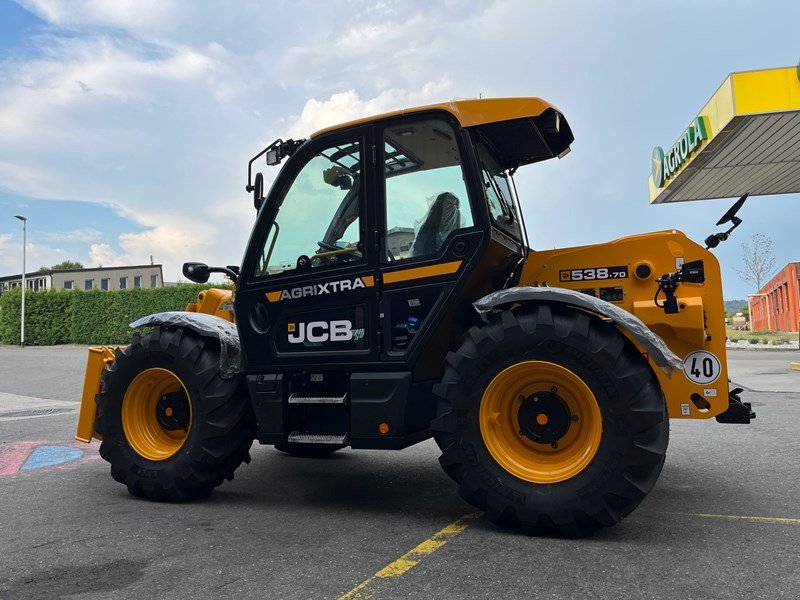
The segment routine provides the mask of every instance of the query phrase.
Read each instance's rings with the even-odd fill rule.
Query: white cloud
[[[126,262],[121,254],[117,252],[107,243],[94,243],[90,245],[89,254],[89,266],[93,267],[102,266],[116,266],[126,264]]]
[[[89,266],[117,266],[129,264],[148,264],[151,260],[164,265],[166,278],[177,278],[182,264],[190,260],[206,260],[213,263],[214,246],[219,243],[218,237],[223,233],[217,227],[198,222],[183,223],[174,215],[152,215],[153,221],[162,220],[164,224],[158,224],[141,232],[120,234],[117,241],[120,250],[105,242],[91,244],[88,254]]]
[[[52,24],[65,27],[79,27],[94,26],[115,28],[136,31],[158,30],[170,27],[180,15],[179,5],[170,0],[18,0],[22,6]]]
[[[670,137],[730,70],[785,64],[796,19],[769,20],[769,14],[793,12],[782,4],[746,20],[735,10],[721,17],[711,7],[678,5],[660,15],[661,27],[650,27],[651,10],[623,5],[450,0],[440,2],[355,0],[326,3],[304,0],[292,2],[193,3],[168,0],[20,0],[48,24],[26,31],[0,62],[0,186],[25,198],[72,199],[108,205],[137,225],[126,234],[104,232],[88,256],[89,240],[80,243],[91,262],[148,261],[150,254],[164,264],[167,278],[177,278],[181,261],[196,259],[218,264],[238,263],[254,218],[253,206],[243,190],[246,160],[276,137],[305,137],[319,128],[370,114],[457,97],[542,95],[562,107],[578,138],[570,157],[521,170],[518,181],[529,213],[529,230],[539,246],[565,245],[606,239],[635,231],[682,224],[679,207],[649,208],[643,183],[651,145]],[[733,34],[699,57],[695,69],[672,73],[652,68],[653,57],[669,54],[677,36],[688,46],[702,46],[704,33],[690,24],[719,17]],[[775,32],[768,41],[746,35],[753,27]],[[706,205],[699,203],[683,221],[699,222]],[[574,206],[569,227],[560,227],[564,205]],[[46,243],[55,261],[61,241],[40,239]],[[783,246],[791,251],[791,232]],[[269,181],[278,169],[265,170]]]
[[[72,257],[64,249],[41,244],[28,242],[26,250],[26,272],[32,272],[43,266],[50,266]],[[0,234],[0,272],[11,274],[19,274],[22,270],[22,237],[10,234]]]
[[[7,61],[0,66],[0,72],[9,83],[0,92],[0,138],[24,147],[43,143],[44,133],[48,143],[69,144],[104,141],[98,132],[90,111],[120,109],[124,110],[163,102],[165,89],[173,88],[182,93],[182,86],[197,87],[221,101],[229,100],[244,90],[245,86],[215,50],[215,56],[187,48],[160,51],[157,57],[148,56],[143,49],[123,48],[113,38],[102,36],[88,39],[47,40],[45,56],[18,63]],[[94,117],[106,115],[94,113]]]
[[[89,243],[98,240],[103,233],[92,227],[82,227],[71,231],[63,232],[38,232],[37,237],[48,242],[72,242]]]
[[[391,89],[380,92],[376,97],[362,99],[357,91],[353,89],[339,93],[335,93],[325,100],[312,99],[307,102],[299,115],[288,119],[287,137],[303,138],[318,130],[332,125],[368,116],[412,106],[446,100],[452,92],[452,84],[448,77],[444,77],[438,81],[425,82],[418,91],[410,91],[399,89]]]

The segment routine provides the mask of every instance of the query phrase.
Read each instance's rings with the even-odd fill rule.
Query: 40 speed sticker
[[[714,382],[719,376],[721,372],[721,364],[717,357],[711,353],[704,351],[696,351],[689,354],[684,360],[684,364],[683,369],[686,376],[692,382],[703,385]]]

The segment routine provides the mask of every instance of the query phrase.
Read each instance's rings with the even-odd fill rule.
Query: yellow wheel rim
[[[556,483],[575,477],[589,465],[597,453],[602,435],[602,417],[599,406],[590,388],[573,372],[559,365],[543,361],[526,361],[510,366],[501,372],[490,382],[483,395],[479,412],[479,421],[482,438],[491,455],[503,469],[522,480],[543,484]],[[539,410],[533,402],[546,397],[550,400],[551,411]],[[556,422],[568,422],[554,434],[543,428]],[[540,441],[543,437],[535,435],[537,441],[531,437],[530,431],[549,436],[547,444]]]
[[[153,461],[165,460],[176,454],[184,444],[191,428],[191,403],[185,385],[173,372],[162,368],[151,368],[143,371],[134,378],[124,395],[121,412],[123,429],[129,444],[140,456]],[[158,413],[158,401],[167,394],[182,392],[186,398],[188,421],[186,428],[171,429],[165,428],[159,420]],[[166,408],[166,414],[172,416],[172,409]]]

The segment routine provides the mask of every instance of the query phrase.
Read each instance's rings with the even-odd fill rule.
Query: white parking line
[[[0,422],[52,416],[74,412],[79,408],[79,403],[70,401],[56,400],[0,392]]]

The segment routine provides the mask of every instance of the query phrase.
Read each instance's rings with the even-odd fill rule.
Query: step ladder
[[[345,395],[328,397],[324,396],[302,396],[293,392],[288,399],[288,404],[326,404],[341,405],[346,404],[349,395],[345,393]]]
[[[287,441],[290,443],[311,444],[343,446],[349,444],[349,434],[338,435],[318,434],[311,434],[301,433],[298,431],[294,431],[289,434]]]

